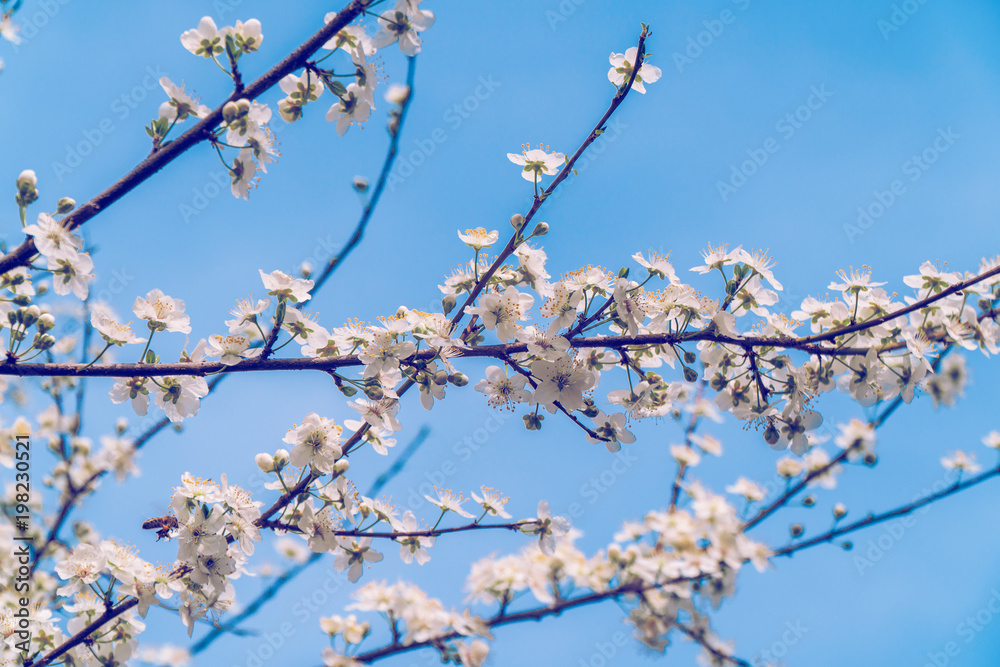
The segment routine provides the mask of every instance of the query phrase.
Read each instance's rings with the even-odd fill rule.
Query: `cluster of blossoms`
[[[348,610],[379,612],[395,627],[402,646],[418,643],[435,647],[443,660],[473,667],[481,666],[488,654],[488,645],[478,637],[492,638],[491,628],[504,624],[510,603],[528,593],[541,605],[535,612],[557,610],[578,598],[598,597],[623,599],[629,607],[627,622],[633,625],[640,642],[661,651],[677,628],[698,628],[707,658],[732,652],[731,646],[719,640],[709,630],[703,602],[716,608],[735,591],[736,574],[745,563],[751,563],[761,572],[767,567],[770,550],[744,536],[733,505],[694,482],[686,490],[691,508],[649,512],[641,522],[627,522],[607,549],[588,557],[573,545],[580,533],[568,530],[554,539],[549,549],[532,545],[516,555],[486,558],[474,563],[467,581],[468,601],[500,607],[495,616],[478,616],[470,610],[449,611],[412,584],[375,582],[358,589]],[[350,656],[364,655],[358,645],[368,636],[371,627],[352,616],[321,620],[331,637],[342,636],[344,650],[324,650],[325,665],[351,667],[362,664]]]
[[[410,584],[377,582],[359,589],[353,610],[385,614],[396,646],[433,645],[445,660],[476,667],[486,660],[491,628],[506,622],[509,604],[527,591],[543,606],[532,613],[556,613],[578,598],[625,600],[637,638],[661,651],[677,632],[701,643],[707,664],[726,663],[733,648],[712,633],[706,613],[734,592],[737,573],[748,562],[763,571],[773,552],[746,536],[746,513],[770,495],[758,482],[741,477],[725,490],[743,500],[743,516],[722,496],[683,476],[707,454],[721,455],[718,440],[689,430],[686,443],[670,447],[679,469],[670,506],[625,525],[607,549],[588,557],[573,545],[578,534],[542,500],[534,518],[483,526],[485,517],[511,519],[504,497],[490,488],[470,495],[479,508],[470,513],[464,496],[442,488],[426,499],[441,512],[431,529],[385,500],[361,496],[347,477],[350,454],[367,444],[381,456],[395,445],[401,394],[415,385],[426,410],[470,381],[454,364],[464,356],[494,358],[474,387],[494,409],[521,410],[526,429],[539,430],[547,414],[563,414],[613,453],[636,439],[630,429],[641,419],[679,418],[682,411],[717,421],[725,411],[761,431],[768,445],[793,452],[775,464],[786,485],[835,488],[842,461],[875,464],[875,425],[857,419],[838,427],[836,456],[823,449],[816,398],[837,388],[866,408],[898,398],[909,403],[921,390],[948,406],[964,391],[963,357],[944,353],[956,347],[995,355],[1000,348],[996,309],[1000,293],[1000,258],[982,261],[978,276],[945,271],[928,262],[903,282],[915,292],[899,301],[871,280],[870,270],[841,272],[828,300],[808,298],[788,317],[773,310],[782,289],[767,253],[710,246],[692,272],[723,276],[719,300],[707,298],[680,278],[666,255],[635,253],[642,279],[588,265],[553,278],[544,249],[531,241],[549,233],[543,221],[527,233],[526,217],[514,215],[512,236],[495,261],[481,254],[500,240],[500,231],[476,228],[457,234],[475,256],[444,279],[441,313],[402,308],[372,325],[356,321],[328,330],[305,307],[316,284],[309,277],[259,270],[268,298],[239,300],[225,333],[212,335],[180,353],[181,372],[157,375],[156,333],[192,333],[184,302],[155,289],[134,301],[133,314],[147,324],[148,336],[139,337],[105,305],[89,309],[90,324],[105,344],[87,368],[113,347],[144,344],[135,375],[116,380],[109,397],[145,416],[151,398],[173,423],[196,415],[209,388],[204,376],[208,358],[220,360],[211,372],[265,368],[270,356],[295,341],[303,358],[321,361],[357,416],[341,422],[310,412],[284,436],[285,447],[254,458],[280,498],[265,515],[243,488],[185,475],[173,494],[169,515],[149,525],[178,542],[176,561],[168,568],[155,567],[121,544],[101,539],[81,524],[74,547],[56,547],[59,582],[37,575],[39,589],[65,598],[66,632],[41,608],[35,615],[34,653],[48,652],[112,607],[134,597],[139,615],[177,594],[179,615],[190,635],[197,619],[227,610],[236,598],[232,581],[243,575],[265,528],[285,536],[288,553],[328,553],[352,583],[383,558],[374,540],[391,539],[404,563],[426,564],[448,513],[473,521],[447,531],[501,527],[537,537],[537,543],[520,554],[476,562],[468,581],[470,601],[500,606],[494,617],[451,611]],[[370,36],[358,25],[341,28],[322,48],[349,54],[352,71],[341,75],[314,62],[280,80],[279,115],[293,123],[327,91],[338,99],[325,115],[341,135],[370,117],[379,76],[373,56],[394,41],[410,57],[435,17],[415,0],[399,0],[378,18],[379,32]],[[231,168],[233,194],[242,198],[276,153],[269,106],[242,97],[238,61],[262,45],[261,25],[255,19],[220,28],[208,16],[180,39],[190,53],[213,61],[235,81],[238,95],[225,104],[212,144],[239,150]],[[108,471],[123,478],[136,473],[134,444],[120,424],[98,453],[61,408],[61,391],[75,385],[59,379],[42,386],[55,400],[33,433],[61,458],[47,484],[60,491],[66,508]],[[52,290],[86,299],[92,264],[79,236],[56,217],[71,214],[76,202],[66,199],[27,226],[24,210],[38,198],[36,174],[25,170],[15,183],[22,224],[53,275]],[[0,311],[10,325],[8,362],[24,362],[46,352],[69,354],[76,346],[51,336],[56,316],[32,300],[38,294],[23,266],[0,276]],[[135,639],[145,626],[129,611],[113,617],[95,640],[70,649],[72,660],[117,663],[137,654]],[[323,618],[320,624],[333,643],[322,655],[327,665],[362,665],[360,647],[372,628],[352,615]],[[160,81],[169,98],[148,130],[157,151],[174,125],[212,112],[165,77]],[[509,155],[542,202],[540,180],[572,168],[572,157],[540,147]],[[634,48],[611,56],[608,78],[621,92],[628,80],[640,94],[662,74]],[[0,466],[13,467],[11,438],[30,426],[23,420],[0,432]],[[971,473],[980,469],[973,456],[959,451],[941,460],[945,467]],[[0,626],[8,643],[14,602],[0,593]],[[692,397],[691,386],[700,381],[715,397]],[[624,380],[598,399],[598,387],[609,378]],[[409,91],[396,88],[386,98],[402,105]],[[14,541],[10,527],[0,527],[0,544]],[[1000,435],[992,433],[983,442],[1000,450]],[[22,506],[40,512],[35,493]],[[343,374],[341,367],[360,367],[355,378]],[[838,503],[833,514],[838,522],[848,511]],[[31,347],[20,349],[34,328]]]

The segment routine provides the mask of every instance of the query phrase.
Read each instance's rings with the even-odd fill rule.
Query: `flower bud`
[[[356,191],[360,193],[363,193],[367,191],[369,185],[367,179],[361,176],[355,176],[353,180],[353,186]]]
[[[803,534],[804,530],[803,526],[800,524],[793,524],[790,528],[790,533],[793,538],[797,538]]]
[[[19,207],[26,207],[38,199],[38,193],[36,187],[37,183],[37,179],[34,171],[30,170],[25,170],[19,176],[16,182],[17,192],[15,196],[15,201]]]
[[[31,297],[27,295],[16,295],[12,300],[15,305],[20,306],[28,306],[31,302]],[[41,294],[40,290],[38,293]]]
[[[271,473],[274,469],[274,459],[270,454],[264,453],[260,453],[255,456],[255,462],[260,470],[265,473]]]
[[[444,385],[448,383],[448,376],[447,372],[442,370],[435,374],[433,380],[434,384],[439,385]]]
[[[300,273],[304,279],[309,279],[313,272],[313,265],[308,260],[304,260],[300,266]]]
[[[76,202],[74,199],[67,197],[63,197],[58,200],[56,214],[66,214],[72,211],[76,207]]]
[[[222,114],[223,112],[223,119],[227,124],[232,122],[238,117],[238,108],[236,102],[230,101],[223,106]]]
[[[846,541],[841,544],[842,549],[846,551],[850,551],[853,547],[853,543],[850,541]]]
[[[55,344],[55,338],[48,334],[41,333],[36,335],[33,341],[33,346],[40,351],[44,351],[52,348]]]
[[[543,236],[547,234],[549,229],[549,225],[545,222],[541,222],[537,224],[532,233],[532,236]]]
[[[683,374],[685,380],[690,383],[695,383],[698,379],[698,373],[693,369],[688,367],[684,367]]]
[[[37,321],[41,314],[40,308],[36,305],[32,305],[25,308],[21,309],[21,319],[25,327],[30,327]]]
[[[332,469],[334,476],[338,476],[343,474],[348,471],[350,465],[348,459],[342,458],[337,460],[332,467]]]
[[[520,229],[524,226],[525,220],[524,216],[520,214],[514,214],[510,220],[510,224],[515,231]]]
[[[43,334],[53,329],[55,325],[55,317],[49,313],[44,313],[38,318],[37,327],[39,333]]]
[[[448,376],[448,381],[457,387],[462,387],[467,385],[469,381],[468,377],[463,373],[458,371]]]
[[[251,103],[247,98],[244,98],[237,100],[236,105],[237,105],[238,113],[241,116],[246,115],[249,111],[251,107]]]
[[[809,495],[803,498],[802,504],[806,507],[811,507],[815,505],[816,501],[814,496]]]
[[[455,308],[456,304],[456,298],[452,295],[446,295],[442,300],[442,305],[443,313],[447,315]]]
[[[389,85],[384,97],[389,103],[401,106],[406,103],[410,95],[411,91],[409,86],[396,83],[394,83]]]
[[[288,451],[282,448],[276,451],[273,456],[274,467],[275,471],[279,471],[288,464],[290,455]]]
[[[372,385],[364,388],[364,392],[369,399],[376,401],[381,400],[384,396],[384,391],[380,385]]]
[[[838,520],[844,517],[847,513],[847,509],[845,505],[841,503],[836,503],[833,509],[834,518]]]
[[[33,170],[23,170],[16,179],[16,185],[19,193],[25,193],[36,190],[37,185],[37,176]]]
[[[128,426],[128,420],[124,417],[120,417],[116,422],[115,429],[117,435],[122,435],[127,430]]]

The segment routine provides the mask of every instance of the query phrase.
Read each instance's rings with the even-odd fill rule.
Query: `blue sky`
[[[998,176],[1000,89],[1000,6],[984,0],[806,3],[549,0],[484,3],[425,0],[437,16],[417,63],[415,97],[394,175],[362,245],[312,304],[326,326],[393,313],[401,303],[427,311],[439,304],[442,277],[468,257],[454,230],[480,226],[505,230],[510,215],[528,209],[531,190],[505,156],[527,142],[573,152],[615,92],[606,79],[608,53],[634,46],[642,20],[654,30],[646,45],[664,77],[623,104],[603,139],[538,217],[552,225],[544,244],[553,275],[590,263],[617,270],[638,250],[670,251],[679,271],[700,263],[699,249],[721,242],[772,251],[789,305],[824,293],[836,270],[868,264],[887,287],[906,294],[902,279],[930,258],[964,272],[1000,250]],[[164,96],[152,79],[169,75],[214,107],[228,93],[222,73],[183,50],[177,37],[208,13],[221,25],[256,17],[263,22],[264,48],[246,61],[247,78],[258,76],[311,34],[333,5],[301,1],[292,9],[257,1],[128,3],[100,13],[84,2],[26,2],[19,16],[29,38],[18,48],[1,44],[2,183],[34,168],[45,207],[63,195],[88,200],[137,164],[150,149],[144,130]],[[98,270],[94,290],[123,312],[154,286],[186,302],[197,338],[220,332],[234,298],[263,293],[257,269],[293,271],[306,258],[318,263],[349,235],[362,206],[350,185],[356,173],[374,180],[386,146],[383,102],[366,128],[340,138],[316,111],[294,126],[274,122],[283,153],[245,203],[214,184],[222,165],[206,146],[197,147],[85,226]],[[999,587],[996,487],[989,483],[919,513],[912,525],[857,533],[854,553],[821,546],[778,563],[771,573],[744,572],[738,595],[716,615],[716,627],[747,660],[797,632],[783,659],[789,664],[993,665],[1000,646],[1000,619],[969,633],[966,618],[984,610]],[[542,497],[563,513],[576,501],[585,508],[577,523],[585,550],[604,548],[621,521],[665,504],[673,469],[667,446],[682,436],[676,424],[642,425],[621,462],[553,418],[541,433],[525,433],[517,416],[498,421],[470,386],[427,414],[408,396],[401,412],[401,446],[426,423],[431,436],[387,491],[404,507],[436,475],[465,492],[486,483],[510,494],[512,514],[527,517]],[[136,541],[146,559],[172,560],[174,547],[139,533],[138,524],[163,509],[184,471],[254,484],[253,454],[276,449],[287,428],[312,410],[339,420],[353,416],[326,377],[270,374],[230,378],[178,435],[163,433],[142,452],[142,478],[106,486],[78,512],[108,535]],[[947,477],[937,459],[958,447],[992,462],[978,440],[997,424],[1000,374],[979,356],[971,356],[967,395],[957,408],[936,410],[926,396],[899,411],[880,432],[880,464],[873,470],[851,467],[836,492],[820,491],[817,508],[788,510],[758,529],[759,538],[779,547],[794,520],[822,531],[834,501],[845,501],[855,518],[905,502]],[[608,603],[546,622],[498,630],[490,664],[599,664],[600,647],[614,646],[613,665],[692,664],[694,651],[680,642],[664,658],[617,639],[626,632],[620,608]],[[194,663],[240,665],[288,620],[293,631],[267,664],[316,664],[324,641],[317,620],[344,607],[347,585],[303,622],[301,601],[327,579],[329,568],[318,564],[248,625],[263,635],[222,640]],[[411,578],[450,604],[462,603],[465,564],[488,554],[518,550],[525,542],[516,535],[441,538],[424,568],[402,566],[389,547],[386,560],[363,578]],[[777,455],[732,420],[707,430],[721,439],[727,455],[698,471],[718,490],[741,474],[769,480]],[[110,380],[91,382],[86,432],[95,439],[130,409],[105,400]],[[861,415],[844,397],[825,395],[819,405],[829,424]],[[154,609],[150,641],[183,641],[181,624]],[[360,489],[379,475],[389,461],[365,456],[351,467]],[[388,81],[403,81],[406,62],[393,47],[382,60]],[[496,431],[468,456],[460,443],[488,426]],[[177,354],[184,340],[164,335],[157,349],[165,359]],[[385,662],[397,666],[435,664],[432,652]],[[870,568],[855,560],[885,535]],[[13,209],[7,209],[7,241],[20,242]],[[711,296],[720,285],[692,274],[691,283]],[[259,583],[240,580],[240,599],[249,601]]]

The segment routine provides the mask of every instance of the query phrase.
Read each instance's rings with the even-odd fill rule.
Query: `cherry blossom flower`
[[[378,401],[359,399],[349,404],[354,409],[358,411],[366,423],[373,427],[380,427],[392,432],[400,430],[402,425],[395,419],[395,415],[398,411],[399,405],[397,400],[385,398]]]
[[[91,313],[91,324],[107,344],[121,346],[126,344],[143,343],[146,339],[137,337],[131,328],[131,322],[122,324],[108,308],[96,307]]]
[[[956,470],[960,472],[966,472],[973,474],[980,471],[983,468],[976,462],[976,458],[974,454],[967,454],[960,450],[956,450],[952,455],[941,458],[941,463],[944,468],[948,470]]]
[[[142,377],[134,377],[132,378],[118,378],[110,391],[110,397],[113,403],[119,404],[127,400],[131,400],[131,405],[137,416],[145,416],[148,410],[149,396],[149,391],[146,385],[149,379]]]
[[[398,41],[400,49],[404,55],[411,56],[417,55],[421,50],[421,40],[418,33],[424,31],[433,25],[435,17],[432,11],[419,9],[418,5],[421,0],[397,0],[395,7],[385,12],[379,17],[378,22],[381,29],[372,39],[372,45],[376,48],[382,48]]]
[[[640,265],[647,269],[649,274],[656,277],[667,280],[673,284],[678,284],[679,282],[672,265],[669,261],[669,256],[662,256],[650,250],[648,260],[640,253],[636,253],[632,256]]]
[[[566,154],[556,152],[550,153],[540,148],[532,149],[525,148],[520,155],[511,153],[507,154],[508,159],[512,162],[523,167],[522,172],[522,177],[529,182],[537,183],[538,177],[542,175],[556,175],[565,164]]]
[[[180,38],[182,45],[193,54],[207,58],[211,58],[223,52],[222,37],[212,17],[206,16],[201,19],[197,28],[185,31]]]
[[[725,490],[729,493],[742,496],[748,501],[753,502],[762,501],[766,494],[763,489],[755,482],[745,477],[740,477],[734,484],[727,486]]]
[[[609,58],[609,62],[612,66],[608,73],[608,80],[617,87],[622,86],[631,77],[638,54],[638,47],[630,47],[624,54],[612,53]],[[643,63],[636,75],[631,89],[644,95],[645,91],[644,82],[653,83],[661,77],[662,73],[659,68],[647,62],[645,57]]]
[[[339,550],[334,561],[334,568],[338,571],[348,570],[348,578],[351,583],[356,583],[360,578],[363,572],[363,565],[367,562],[380,562],[384,556],[370,548],[372,537],[368,537],[357,540],[337,539]]]
[[[365,31],[363,27],[358,25],[350,25],[343,28],[332,38],[321,47],[327,50],[342,49],[352,56],[368,57],[374,55],[376,51],[371,38]],[[337,17],[337,12],[328,12],[324,18],[324,23],[329,23]]]
[[[255,19],[250,19],[245,23],[238,19],[233,27],[224,27],[218,31],[221,36],[231,36],[237,49],[243,53],[250,53],[258,50],[262,42],[261,24],[259,20]]]
[[[301,424],[294,426],[284,437],[282,441],[294,446],[289,456],[291,464],[297,466],[311,465],[324,474],[331,472],[333,464],[343,455],[340,445],[343,428],[331,420],[321,417],[316,413],[308,413]]]
[[[450,511],[466,518],[473,518],[475,517],[460,506],[465,500],[461,493],[456,496],[450,489],[443,489],[435,487],[438,497],[433,498],[425,494],[425,498],[444,512]]]
[[[133,305],[133,311],[139,318],[147,321],[147,326],[152,332],[165,331],[184,333],[191,333],[190,318],[184,313],[185,307],[184,301],[167,296],[159,289],[154,288],[148,292],[145,298],[137,297]]]
[[[293,122],[302,117],[302,109],[308,102],[315,101],[323,94],[324,88],[322,80],[311,70],[307,69],[298,75],[290,74],[283,77],[279,82],[280,89],[288,96],[279,102],[279,112],[286,121]]]
[[[568,412],[583,408],[583,393],[594,387],[596,381],[594,374],[568,357],[564,357],[556,361],[540,360],[531,364],[531,372],[540,381],[533,396],[537,402],[555,412],[555,402],[559,402]]]
[[[347,87],[344,95],[340,97],[338,102],[331,106],[326,115],[326,121],[336,123],[336,130],[339,136],[343,136],[352,124],[356,122],[360,125],[369,119],[373,107],[366,97],[365,92],[355,83],[351,83]]]
[[[481,296],[478,305],[467,308],[467,312],[471,314],[478,314],[488,330],[496,330],[497,337],[504,342],[511,340],[515,335],[520,326],[517,321],[527,320],[527,314],[534,302],[534,297],[526,293],[521,293],[512,287],[508,287],[502,294],[490,293]]]
[[[75,253],[60,256],[52,255],[46,257],[48,270],[53,273],[53,290],[60,295],[66,295],[71,292],[83,301],[87,298],[89,290],[89,282],[95,277],[89,272],[93,270],[94,265],[88,253]]]
[[[86,586],[97,581],[106,568],[107,560],[102,550],[90,544],[84,543],[78,543],[73,549],[71,553],[57,564],[55,568],[56,573],[64,580],[70,580],[67,584],[58,589],[57,594],[63,596],[72,595]]]
[[[238,299],[236,308],[229,310],[235,319],[224,322],[229,328],[230,333],[235,334],[246,334],[247,330],[255,328],[252,326],[257,324],[257,318],[270,304],[270,299],[262,299],[258,300],[254,303],[252,299]]]
[[[563,517],[552,517],[548,501],[543,500],[538,503],[536,519],[527,521],[521,528],[521,532],[528,534],[535,534],[539,536],[539,547],[543,553],[550,556],[555,553],[556,539],[570,531],[570,522]]]
[[[487,231],[484,227],[480,227],[473,229],[467,229],[464,234],[459,230],[458,235],[462,242],[476,250],[492,246],[499,239],[499,234],[497,230]]]
[[[400,558],[404,563],[409,564],[415,560],[420,566],[426,563],[431,559],[427,549],[434,546],[435,538],[430,536],[409,536],[397,538],[400,545]],[[418,532],[420,528],[414,515],[411,511],[407,510],[403,516],[397,531],[407,533]]]
[[[256,177],[257,165],[253,160],[254,152],[251,148],[243,148],[233,161],[233,165],[230,169],[231,183],[231,191],[234,197],[241,198],[245,200],[249,198],[249,190],[254,186]]]
[[[270,296],[274,296],[280,300],[289,300],[293,302],[301,302],[309,299],[309,292],[314,286],[314,281],[291,277],[278,269],[266,275],[262,270],[259,270],[262,281]]]
[[[986,446],[995,449],[1000,450],[1000,431],[995,430],[992,431],[982,438],[982,443]]]
[[[181,422],[184,418],[196,415],[200,406],[200,399],[208,394],[208,385],[203,377],[191,376],[178,376],[176,377],[165,377],[157,379],[158,384],[154,385],[153,396],[154,403],[165,411],[166,415],[171,422]]]
[[[482,498],[474,492],[470,493],[471,499],[480,504],[484,512],[492,516],[497,516],[508,519],[512,518],[510,514],[504,509],[509,498],[503,497],[497,490],[487,487],[481,487],[482,493]]]
[[[65,228],[61,222],[57,221],[50,215],[46,213],[40,213],[36,224],[25,226],[22,232],[33,237],[38,252],[47,257],[72,257],[82,248],[83,240]]]
[[[190,116],[203,118],[209,114],[211,110],[206,106],[199,103],[196,99],[185,92],[184,88],[173,83],[169,78],[164,76],[158,81],[170,100],[162,103],[159,109],[159,118],[174,122],[182,122]]]
[[[254,358],[260,354],[261,349],[248,349],[249,343],[247,337],[239,334],[231,334],[227,336],[217,335],[210,336],[208,345],[205,350],[206,357],[220,357],[220,362],[227,366],[238,364],[245,358]]]

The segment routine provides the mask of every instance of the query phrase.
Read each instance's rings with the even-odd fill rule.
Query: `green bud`
[[[690,383],[695,383],[698,379],[698,373],[693,369],[688,367],[684,367],[683,375],[685,380]]]
[[[689,365],[694,364],[697,360],[697,356],[693,352],[689,351],[685,351],[683,355],[684,362]]]
[[[532,236],[543,236],[547,234],[549,230],[549,225],[544,222],[539,222],[535,227],[532,233]]]
[[[623,267],[619,270],[618,274],[618,278],[627,278],[629,274],[629,268],[627,267]]]
[[[223,119],[227,124],[232,122],[238,117],[238,108],[236,102],[230,101],[223,106],[222,114],[223,112]]]
[[[48,334],[41,333],[36,335],[33,341],[33,344],[36,349],[42,351],[47,350],[54,346],[56,342],[55,338]]]
[[[510,222],[511,227],[515,230],[520,230],[524,226],[525,220],[524,216],[520,214],[516,214],[511,217]]]
[[[458,387],[462,387],[467,385],[469,381],[468,377],[464,373],[460,372],[456,372],[448,376],[448,381],[454,385]]]
[[[446,295],[442,300],[442,304],[443,314],[448,315],[456,306],[456,300],[455,296],[451,295]]]
[[[12,300],[15,305],[23,307],[28,306],[31,302],[31,297],[27,295],[17,295]]]
[[[804,531],[804,527],[800,524],[793,524],[790,528],[790,535],[794,538],[800,537]]]
[[[67,197],[63,197],[58,200],[56,214],[67,214],[75,208],[76,204],[75,200],[71,198]]]
[[[765,442],[770,445],[775,445],[779,440],[780,436],[778,430],[771,424],[764,432],[764,436]]]
[[[364,388],[364,392],[368,398],[374,401],[381,400],[384,396],[384,392],[380,385],[372,385]]]
[[[49,313],[44,313],[38,318],[37,327],[39,333],[45,333],[53,329],[55,325],[55,318]]]

